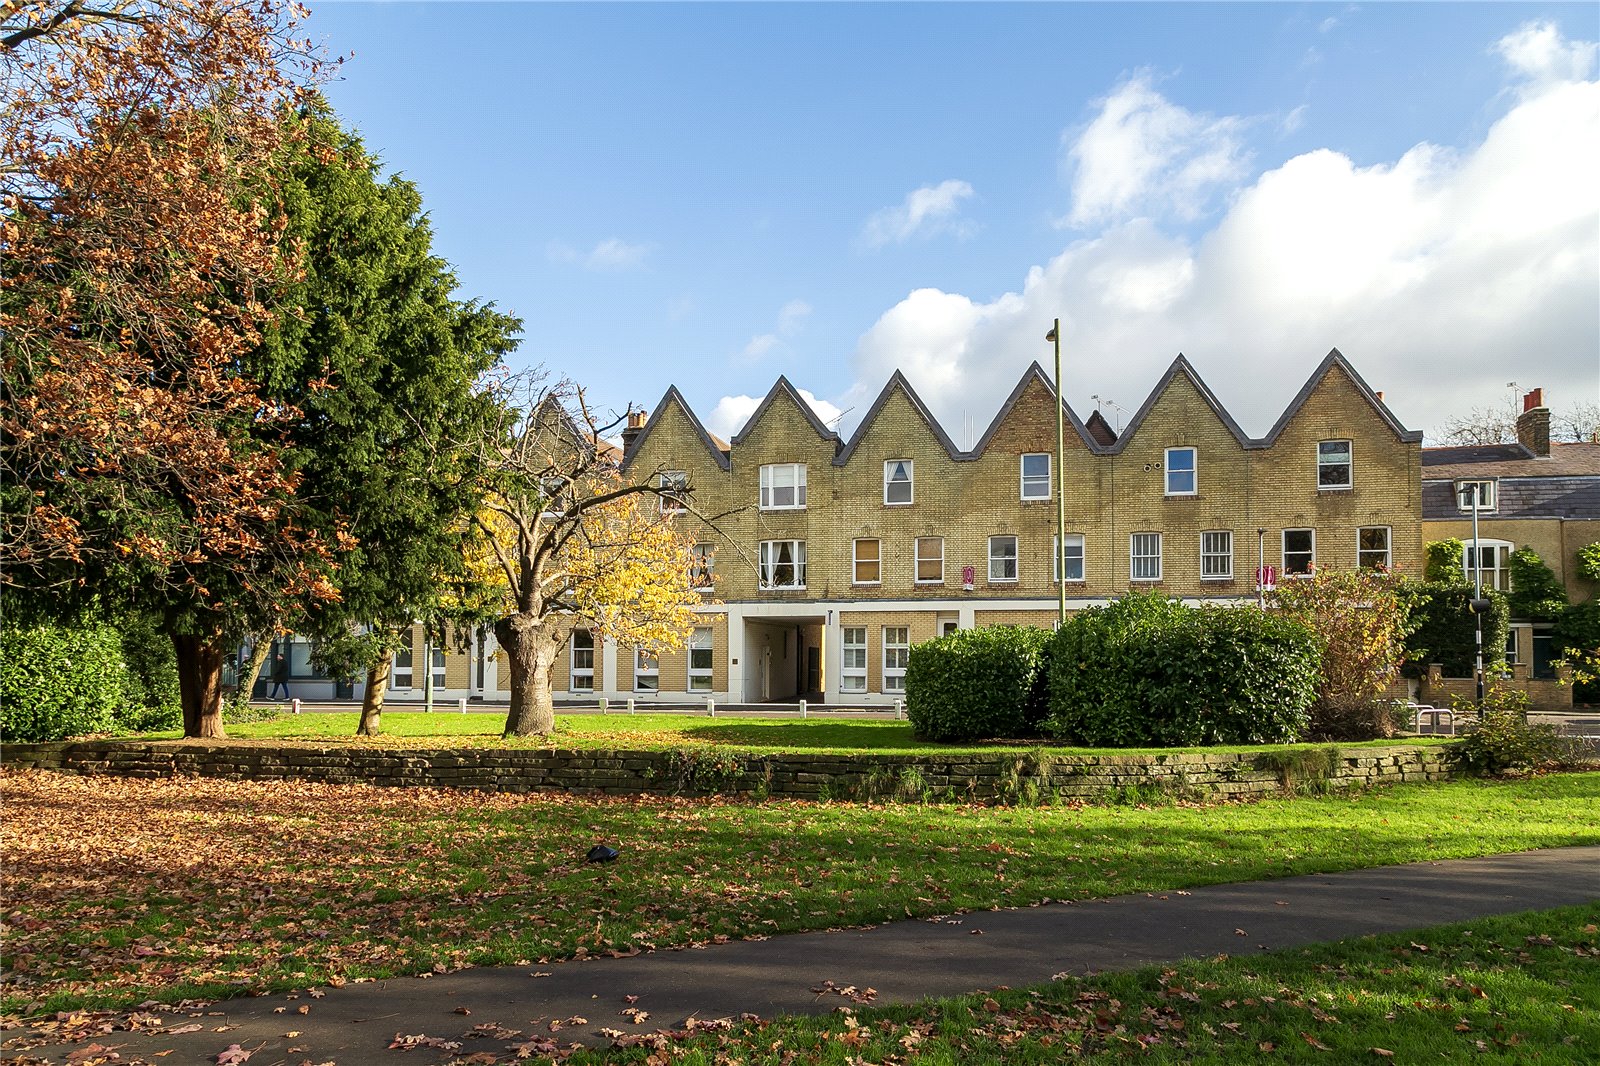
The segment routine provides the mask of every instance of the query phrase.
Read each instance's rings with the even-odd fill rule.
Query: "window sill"
[[[1201,498],[1197,491],[1195,492],[1188,492],[1164,493],[1163,498],[1170,500],[1195,499]]]
[[[937,580],[918,580],[914,581],[914,585],[922,587],[938,587],[946,584],[942,578]]]
[[[1353,485],[1328,486],[1320,485],[1316,488],[1319,493],[1331,493],[1348,492],[1353,491]]]
[[[894,502],[885,500],[883,505],[886,507],[909,507],[914,506],[915,501]]]
[[[758,506],[758,511],[763,512],[802,511],[806,510],[806,505],[800,505],[770,506]]]
[[[1234,576],[1230,575],[1209,576],[1202,576],[1200,580],[1204,583],[1231,583],[1236,580]]]
[[[860,588],[881,587],[882,581],[852,581],[851,587]]]

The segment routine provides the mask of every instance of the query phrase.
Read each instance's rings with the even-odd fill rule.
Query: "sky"
[[[1600,5],[1520,3],[1234,4],[312,3],[311,35],[348,60],[326,93],[375,154],[421,189],[440,253],[456,268],[461,294],[521,316],[524,338],[509,362],[573,379],[601,411],[650,408],[675,384],[714,433],[731,437],[781,373],[846,435],[899,368],[961,446],[977,438],[1031,361],[1051,369],[1050,325],[1062,319],[1063,392],[1075,411],[1125,423],[1181,352],[1250,435],[1263,435],[1328,351],[1338,347],[1406,425],[1435,436],[1450,419],[1542,386],[1555,412],[1600,398]]]

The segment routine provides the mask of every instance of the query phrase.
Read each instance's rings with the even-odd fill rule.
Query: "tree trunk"
[[[215,631],[202,635],[171,633],[177,667],[185,738],[221,738],[226,736],[222,716],[221,683],[223,652],[221,633]]]
[[[503,736],[549,735],[554,729],[554,713],[551,668],[564,636],[555,625],[519,614],[498,621],[494,626],[497,639],[506,652],[510,667],[510,707]]]
[[[368,670],[367,679],[360,719],[356,733],[362,736],[378,736],[381,731],[381,717],[392,668],[393,652],[386,651]]]
[[[252,648],[250,656],[239,676],[237,689],[233,701],[234,707],[248,707],[256,683],[267,659],[271,654],[274,630],[269,629],[252,636]]]

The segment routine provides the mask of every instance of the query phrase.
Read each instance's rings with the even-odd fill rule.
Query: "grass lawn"
[[[1055,899],[1072,899],[1600,841],[1600,774],[1564,774],[1506,783],[1462,781],[1329,796],[1204,805],[1011,808],[575,797],[188,778],[144,780],[31,772],[0,775],[7,1011],[122,1005],[148,998],[201,998],[350,977],[672,946]],[[585,865],[584,852],[602,840],[622,851],[613,865]]]
[[[1238,959],[1218,959],[934,1002],[753,1024],[674,1047],[670,1060],[683,1066],[880,1063],[911,1061],[929,1066],[1075,1062],[1101,1063],[1372,1062],[1418,1063],[1444,1061],[1582,1064],[1595,1063],[1600,1036],[1600,904],[1505,917]],[[646,1060],[648,1050],[636,1049],[571,1058],[573,1064]]]
[[[483,713],[462,714],[385,711],[382,721],[385,735],[375,738],[353,736],[359,716],[354,713],[289,714],[259,722],[228,724],[230,738],[349,743],[355,746],[624,748],[654,750],[717,746],[755,753],[776,752],[915,754],[1026,751],[1040,747],[1039,740],[958,745],[932,743],[915,739],[909,722],[888,720],[716,718],[665,714],[574,714],[557,716],[557,732],[550,737],[502,740],[503,716]],[[1183,748],[1107,750],[1049,746],[1055,753],[1154,754],[1179,752],[1283,750],[1284,744]],[[180,731],[141,735],[140,739],[178,739]],[[1405,743],[1443,743],[1450,738],[1408,738]],[[1392,740],[1340,746],[1389,746]]]

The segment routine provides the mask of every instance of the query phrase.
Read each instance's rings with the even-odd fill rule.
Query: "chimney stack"
[[[1536,388],[1523,395],[1523,410],[1516,420],[1516,434],[1519,442],[1539,457],[1548,457],[1550,453],[1550,433],[1551,411],[1544,405],[1541,388]]]
[[[647,420],[647,414],[642,410],[637,411],[630,409],[627,415],[627,423],[621,434],[624,452],[631,449],[635,440],[642,431]]]

